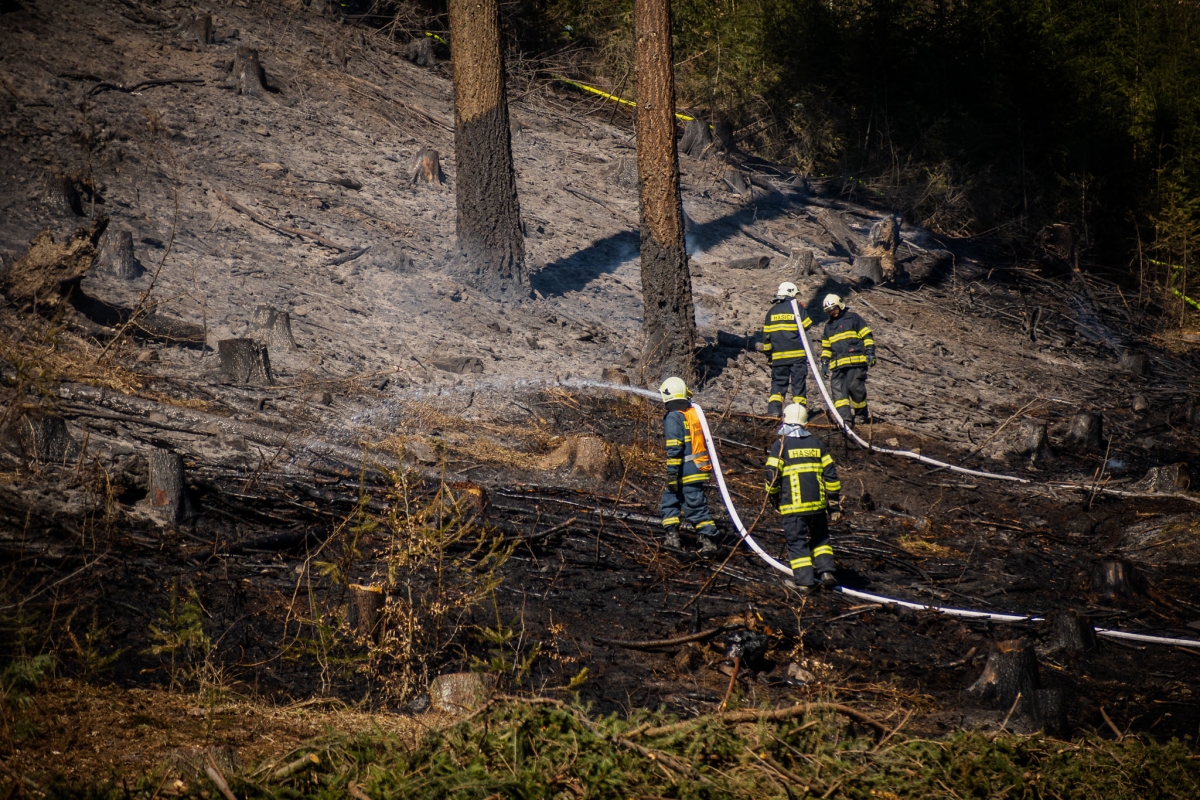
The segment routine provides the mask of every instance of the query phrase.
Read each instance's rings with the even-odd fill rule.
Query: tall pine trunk
[[[512,156],[498,0],[450,0],[449,8],[455,100],[456,208],[457,249],[455,271],[472,285],[497,299],[525,297],[531,292],[525,268],[525,252]]]
[[[638,172],[640,181],[641,267],[644,307],[644,338],[643,363],[648,379],[675,375],[690,381],[694,376],[694,346],[696,333],[680,191],[674,115],[675,105],[670,0],[634,0],[636,46],[637,98],[636,127]]]

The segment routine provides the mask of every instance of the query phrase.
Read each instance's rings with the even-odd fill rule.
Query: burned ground
[[[1112,642],[1079,656],[1050,652],[1042,625],[997,625],[875,606],[827,592],[800,600],[746,549],[713,564],[661,547],[655,518],[661,475],[659,408],[611,383],[620,372],[639,385],[641,302],[637,272],[636,191],[617,179],[633,155],[629,122],[540,83],[513,87],[514,145],[534,300],[495,304],[445,275],[453,249],[452,104],[445,66],[423,69],[401,60],[399,44],[296,5],[217,12],[213,45],[190,42],[131,3],[27,3],[4,15],[0,251],[9,270],[44,227],[60,242],[104,213],[113,229],[128,228],[147,274],[131,281],[91,271],[56,316],[16,299],[1,311],[5,441],[0,525],[6,658],[55,652],[61,683],[33,702],[25,720],[43,733],[5,753],[13,770],[42,772],[73,762],[136,772],[192,739],[246,745],[215,727],[149,743],[93,742],[64,721],[63,697],[98,692],[116,707],[173,687],[198,694],[208,715],[245,697],[281,703],[346,702],[378,718],[434,724],[420,697],[433,674],[467,667],[499,673],[507,690],[579,696],[602,712],[664,707],[685,715],[714,710],[728,690],[724,635],[743,628],[768,636],[767,656],[740,674],[732,702],[753,706],[835,696],[883,712],[917,709],[909,729],[932,735],[961,728],[1026,729],[1029,723],[967,693],[994,642],[1027,636],[1039,643],[1043,684],[1067,690],[1073,729],[1141,731],[1165,738],[1197,735],[1193,651]],[[770,552],[783,548],[776,516],[762,512],[761,471],[773,424],[762,417],[769,378],[752,341],[778,281],[796,278],[819,329],[821,295],[839,290],[873,327],[882,352],[871,378],[874,441],[1033,481],[1015,486],[847,448],[821,415],[813,429],[833,445],[851,514],[833,538],[844,585],[919,602],[1035,615],[1070,608],[1107,627],[1189,637],[1200,614],[1192,542],[1199,526],[1195,496],[1141,480],[1152,467],[1197,463],[1195,356],[1161,329],[1155,303],[1097,279],[906,228],[899,255],[911,281],[900,287],[858,292],[841,236],[861,236],[882,212],[827,196],[819,185],[761,170],[770,190],[730,193],[715,162],[681,158],[704,380],[700,389],[740,511]],[[218,376],[216,342],[257,333],[258,306],[288,311],[298,350],[270,349],[275,385],[232,386]],[[165,527],[145,508],[147,456],[156,447],[182,453],[194,517]],[[392,617],[426,626],[370,642],[351,633],[345,619],[351,585],[392,581]],[[124,338],[80,296],[128,311],[152,285],[153,316],[201,335]],[[238,47],[256,46],[272,90],[259,97],[222,87]],[[1094,564],[1125,559],[1141,577],[1126,596],[1105,597],[1091,582]],[[1103,415],[1103,444],[1089,449],[1065,443],[1070,423],[1080,409]],[[440,150],[448,185],[410,183],[411,161],[422,147]],[[1047,426],[1048,450],[1018,455],[1010,435],[1026,418]],[[603,442],[599,467],[573,466],[559,448],[585,435]],[[66,441],[49,459],[28,434],[48,418],[65,420]],[[647,648],[612,644],[666,639],[728,625],[720,634],[693,643]],[[799,247],[815,253],[818,275],[796,275],[782,264]],[[1131,376],[1118,359],[1132,349],[1148,356],[1148,374]],[[730,260],[770,255],[769,269],[730,269]],[[66,175],[83,212],[54,200]],[[429,550],[430,536],[453,530],[461,539]],[[150,9],[178,18],[183,6]]]

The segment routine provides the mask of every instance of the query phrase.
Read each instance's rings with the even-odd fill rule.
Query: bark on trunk
[[[642,360],[649,381],[674,375],[690,381],[694,375],[695,318],[686,246],[675,138],[674,104],[675,99],[669,0],[634,0],[635,57],[638,79],[636,129],[638,174],[640,182],[641,262],[644,308],[644,347]]]
[[[468,282],[498,300],[529,297],[530,285],[525,269],[525,250],[513,165],[498,0],[450,0],[449,9],[455,89],[455,116],[457,272]]]
[[[181,455],[165,449],[157,449],[149,455],[149,484],[148,501],[152,514],[169,525],[176,525],[184,521],[188,513],[183,460]]]
[[[145,270],[134,254],[132,232],[126,229],[119,230],[109,227],[102,238],[99,251],[92,265],[93,269],[105,272],[121,279],[132,280],[141,276]]]

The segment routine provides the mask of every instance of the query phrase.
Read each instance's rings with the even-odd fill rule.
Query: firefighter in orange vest
[[[660,386],[660,394],[665,405],[664,428],[666,451],[666,472],[667,484],[661,499],[661,514],[665,531],[665,545],[680,548],[679,527],[683,518],[694,526],[699,543],[699,555],[708,558],[714,556],[718,549],[715,543],[717,528],[708,509],[704,488],[710,478],[713,469],[697,413],[690,400],[692,393],[682,379],[671,376]]]

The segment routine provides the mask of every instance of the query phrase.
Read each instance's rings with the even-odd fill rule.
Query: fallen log
[[[597,643],[630,649],[640,649],[645,650],[676,646],[692,642],[703,641],[735,626],[721,626],[668,639],[652,640],[629,640],[611,639],[599,637],[593,637],[593,641]]]

